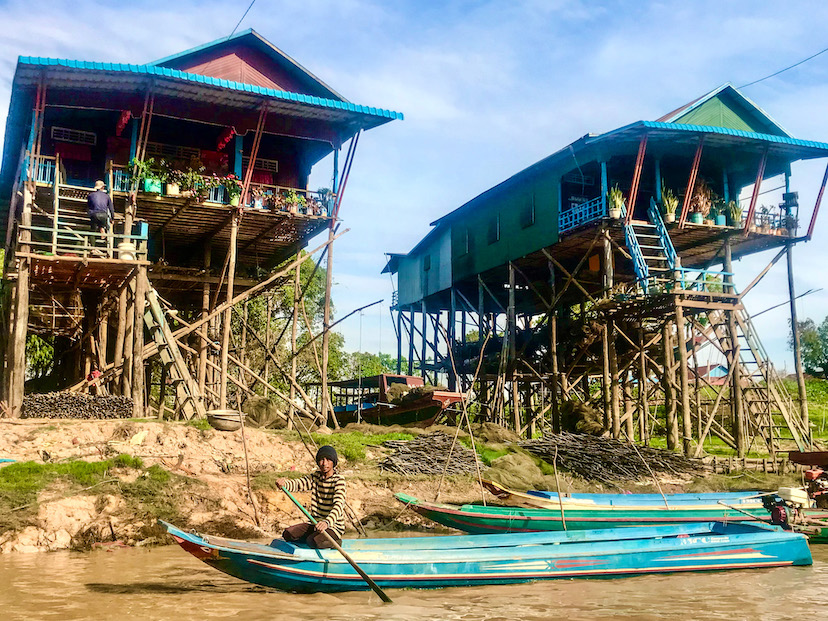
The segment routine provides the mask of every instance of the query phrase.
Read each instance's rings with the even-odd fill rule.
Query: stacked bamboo
[[[458,443],[454,443],[454,438],[440,431],[422,435],[409,441],[397,440],[392,440],[384,442],[383,446],[395,449],[393,453],[381,461],[379,465],[381,470],[407,475],[418,474],[459,474],[473,473],[477,470],[476,457],[474,452]]]
[[[29,394],[24,397],[21,418],[60,418],[83,419],[110,419],[131,418],[133,411],[133,400],[127,397],[110,395],[97,396],[84,393],[60,392],[52,392],[40,394]]]
[[[670,451],[644,446],[640,446],[606,437],[564,433],[518,443],[522,448],[552,464],[557,450],[557,466],[588,480],[599,481],[612,487],[619,481],[636,481],[650,478],[656,473],[675,475],[695,475],[705,471],[701,460],[691,459]]]

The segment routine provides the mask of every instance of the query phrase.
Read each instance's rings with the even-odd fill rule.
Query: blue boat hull
[[[381,588],[428,588],[515,583],[538,580],[570,578],[606,578],[658,573],[776,567],[790,565],[809,565],[812,561],[806,537],[769,526],[714,523],[649,528],[466,536],[420,537],[385,539],[345,540],[342,547]],[[187,533],[170,524],[162,523],[180,546],[215,569],[248,582],[282,590],[302,592],[331,592],[369,589],[367,585],[336,550],[313,550],[288,543],[278,539],[267,545]]]

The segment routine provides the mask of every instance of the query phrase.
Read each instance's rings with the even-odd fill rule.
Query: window
[[[487,237],[489,245],[493,244],[500,240],[500,214],[496,214],[489,222],[488,231],[488,235]]]
[[[427,271],[430,270],[431,266],[431,256],[432,255],[428,254],[423,256],[423,271]]]
[[[533,194],[527,197],[521,209],[520,216],[520,223],[522,228],[527,228],[535,223],[535,196]]]
[[[468,228],[464,228],[460,233],[458,240],[458,247],[457,245],[458,252],[458,256],[462,256],[468,254],[470,251],[470,232]]]
[[[86,145],[91,146],[95,146],[97,141],[96,133],[55,126],[51,127],[51,136],[53,140],[60,142]]]

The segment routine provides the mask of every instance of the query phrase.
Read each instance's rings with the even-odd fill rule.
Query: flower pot
[[[704,220],[704,215],[700,212],[693,212],[689,214],[691,223],[698,224],[702,224]]]
[[[179,184],[175,183],[166,183],[166,195],[171,196],[180,196],[180,188]]]
[[[718,226],[725,226],[726,224],[726,216],[724,215],[717,215],[715,219],[715,224]]]
[[[667,223],[674,223],[676,219],[676,217],[675,213],[666,213],[664,216],[664,221]]]
[[[621,216],[621,209],[619,208],[610,208],[609,211],[609,217],[615,219],[619,219]]]
[[[155,193],[160,194],[162,191],[162,185],[160,179],[144,179],[143,190],[148,193]]]
[[[240,196],[238,195],[234,195],[236,196],[231,196],[229,200],[229,205],[232,206],[239,206],[240,200]]]

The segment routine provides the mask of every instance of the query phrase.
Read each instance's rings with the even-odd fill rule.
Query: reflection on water
[[[213,570],[175,546],[161,548],[29,555],[0,555],[0,620],[24,620],[126,619],[183,621],[208,619],[333,621],[370,620],[411,621],[428,620],[545,621],[552,618],[657,620],[662,618],[701,619],[790,619],[825,613],[828,602],[828,546],[813,546],[813,567],[652,576],[607,580],[567,580],[503,586],[453,588],[441,590],[388,590],[394,604],[382,604],[372,592],[300,595],[283,593],[245,583]]]

